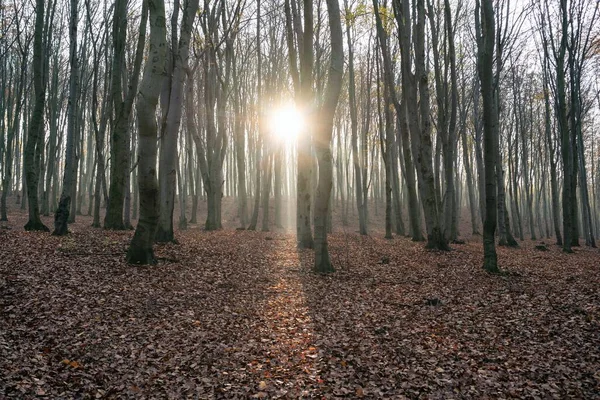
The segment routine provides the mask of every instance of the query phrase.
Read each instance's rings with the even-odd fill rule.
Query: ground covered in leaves
[[[179,244],[157,246],[158,266],[148,267],[126,265],[123,255],[133,232],[110,232],[90,228],[90,219],[81,217],[68,237],[57,238],[45,233],[24,233],[20,219],[0,231],[0,397],[11,398],[279,398],[600,398],[600,252],[582,247],[569,256],[553,245],[548,252],[535,250],[534,243],[524,243],[521,249],[500,249],[499,261],[508,274],[494,277],[481,271],[481,243],[475,238],[447,253],[426,252],[421,244],[402,237],[389,241],[376,236],[361,237],[352,232],[333,233],[329,242],[337,273],[324,277],[311,273],[312,253],[296,251],[293,234],[226,230],[209,234],[195,227],[177,234]]]

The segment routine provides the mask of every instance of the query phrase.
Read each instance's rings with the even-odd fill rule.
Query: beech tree
[[[332,156],[330,147],[332,136],[334,116],[342,86],[343,66],[343,39],[338,0],[327,0],[328,19],[331,38],[331,62],[329,70],[327,85],[325,89],[325,97],[315,124],[315,148],[319,167],[318,184],[315,199],[315,215],[314,219],[315,227],[315,271],[321,273],[328,273],[334,271],[329,255],[327,236],[327,216],[330,204],[333,174]]]
[[[157,149],[158,127],[156,116],[156,109],[161,88],[166,75],[167,54],[166,25],[164,0],[146,0],[149,14],[150,36],[149,44],[150,48],[150,57],[145,66],[139,94],[137,98],[137,113],[139,144],[139,167],[140,216],[134,235],[127,252],[127,259],[128,263],[145,264],[152,264],[156,263],[153,250],[154,239],[158,224],[159,212],[159,198],[156,165],[157,167]]]
[[[173,220],[173,214],[175,202],[176,184],[178,158],[177,153],[177,145],[182,115],[184,85],[188,63],[191,34],[195,17],[198,9],[199,0],[185,0],[183,8],[184,10],[182,20],[181,32],[177,41],[177,25],[179,4],[178,0],[174,4],[172,21],[171,63],[173,67],[172,72],[165,81],[166,89],[163,94],[165,98],[165,106],[163,111],[164,119],[160,137],[161,143],[159,179],[161,212],[160,210],[159,224],[156,238],[156,242],[165,242],[174,241]],[[184,195],[180,191],[180,196]]]
[[[495,235],[497,220],[496,208],[497,204],[496,192],[497,188],[496,184],[498,133],[498,118],[496,100],[493,82],[493,64],[495,37],[495,24],[493,4],[492,0],[477,0],[475,12],[475,23],[477,28],[478,68],[483,106],[485,182],[485,216],[483,232],[484,236],[484,260],[483,267],[486,271],[494,273],[499,272],[495,243]]]

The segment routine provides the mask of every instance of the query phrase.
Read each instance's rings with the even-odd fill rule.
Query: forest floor
[[[600,251],[581,247],[569,256],[553,245],[547,252],[534,249],[536,242],[524,241],[520,249],[499,248],[499,263],[506,275],[489,275],[481,270],[482,254],[480,238],[475,237],[445,253],[431,252],[406,238],[386,240],[377,235],[362,238],[351,230],[330,235],[330,250],[337,272],[327,277],[312,274],[312,252],[297,250],[292,233],[236,231],[230,228],[217,232],[203,232],[197,225],[177,233],[179,244],[156,245],[159,264],[151,267],[126,265],[123,257],[133,231],[115,232],[90,228],[90,217],[79,217],[66,238],[22,231],[26,216],[14,210],[0,232],[0,398],[289,398],[534,398],[600,398]]]

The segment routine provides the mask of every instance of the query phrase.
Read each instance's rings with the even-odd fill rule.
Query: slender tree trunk
[[[403,236],[407,233],[406,232],[402,214],[399,173],[400,166],[399,165],[399,145],[398,141],[399,135],[396,135],[393,131],[390,133],[393,137],[391,139],[392,144],[390,149],[391,153],[391,164],[390,166],[391,170],[393,207],[394,215],[394,224],[395,234]],[[396,131],[399,129],[396,126]]]
[[[262,226],[261,230],[264,232],[269,232],[269,204],[271,187],[272,173],[273,152],[268,149],[269,148],[265,149],[267,153],[265,161],[264,170],[264,180],[263,185],[262,206],[263,211],[262,220]]]
[[[314,31],[313,20],[313,0],[304,0],[304,33],[300,61],[301,66],[300,77],[302,109],[307,120],[306,126],[309,128],[298,137],[297,156],[297,212],[296,223],[298,248],[313,248],[314,244],[311,226],[311,173],[312,157],[310,152],[311,146],[311,128],[314,128],[315,116],[309,113],[314,101],[312,92],[313,78],[313,35]],[[327,154],[321,153],[322,158]]]
[[[478,219],[480,218],[477,214],[477,204],[475,198],[474,181],[473,174],[466,136],[465,130],[463,126],[460,131],[463,153],[463,158],[465,165],[466,180],[469,200],[469,204],[471,219],[472,235],[480,235],[479,228]]]
[[[58,208],[55,214],[55,228],[52,234],[58,236],[62,236],[68,234],[68,223],[70,212],[72,197],[75,187],[76,176],[78,159],[76,155],[77,137],[76,127],[77,105],[77,98],[79,86],[79,69],[77,55],[78,0],[71,0],[70,5],[71,11],[69,24],[70,52],[70,77],[69,90],[68,115],[67,137],[64,174],[63,181],[62,192]]]
[[[422,231],[420,206],[418,200],[416,182],[415,172],[410,145],[409,130],[407,122],[407,111],[404,100],[401,104],[401,113],[398,119],[404,163],[405,179],[408,193],[409,219],[411,235],[413,241],[425,241]]]
[[[557,245],[562,246],[563,242],[560,227],[560,220],[559,201],[557,177],[557,162],[555,156],[555,149],[554,139],[552,136],[552,129],[550,103],[550,97],[548,83],[548,75],[547,66],[545,62],[544,69],[544,104],[545,120],[544,125],[546,142],[549,150],[550,178],[551,192],[552,216],[556,240]]]
[[[238,203],[240,222],[241,228],[246,228],[248,221],[248,202],[246,186],[246,162],[245,158],[246,136],[243,123],[243,115],[241,111],[240,104],[241,89],[239,83],[238,72],[236,62],[237,58],[233,57],[233,77],[235,92],[233,95],[234,117],[235,150],[236,156],[238,197]]]
[[[356,203],[358,211],[359,223],[359,231],[361,235],[367,235],[366,211],[366,204],[363,204],[363,190],[362,177],[360,169],[358,142],[358,125],[357,116],[356,93],[354,62],[354,52],[352,44],[352,25],[349,21],[346,30],[346,35],[348,51],[348,66],[349,88],[348,86],[351,132],[351,137],[352,155],[354,170],[356,199]],[[343,0],[347,14],[350,13],[347,0]]]

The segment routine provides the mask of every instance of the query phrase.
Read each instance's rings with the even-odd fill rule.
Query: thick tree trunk
[[[180,37],[176,49],[172,48],[174,65],[168,93],[168,110],[161,138],[161,145],[159,174],[160,210],[159,224],[155,240],[159,242],[174,242],[173,217],[177,177],[177,163],[178,159],[177,152],[178,136],[181,123],[184,85],[188,63],[192,25],[198,9],[199,0],[185,0]],[[177,26],[176,20],[174,30]]]
[[[483,102],[484,141],[485,185],[486,205],[485,212],[483,245],[484,249],[484,259],[483,268],[487,271],[493,273],[499,272],[495,243],[495,234],[497,219],[496,209],[497,203],[496,195],[497,173],[498,120],[496,99],[493,86],[493,64],[495,34],[493,0],[482,0],[483,5],[481,9],[481,26],[479,17],[480,4],[477,0],[475,14],[478,45],[478,58],[477,62],[481,84],[481,91]]]
[[[36,0],[36,9],[33,51],[34,106],[28,129],[27,142],[24,151],[24,165],[27,190],[29,218],[24,230],[31,231],[50,231],[41,221],[38,200],[38,185],[40,173],[40,161],[43,143],[44,130],[43,123],[43,117],[45,101],[45,95],[43,51],[44,21],[44,0]]]
[[[135,97],[137,93],[145,42],[147,5],[145,1],[142,10],[142,18],[138,35],[131,79],[124,97],[122,85],[122,68],[124,64],[126,42],[127,20],[127,0],[116,0],[113,24],[113,38],[114,56],[112,68],[111,93],[115,116],[112,130],[111,143],[111,178],[109,188],[109,199],[104,224],[104,229],[126,230],[123,219],[126,177],[129,172],[129,160],[130,156],[129,145],[131,132],[129,130],[130,118]]]
[[[571,133],[569,127],[566,98],[565,65],[565,56],[567,47],[568,35],[568,31],[567,0],[561,0],[561,40],[556,61],[556,94],[557,118],[561,141],[561,150],[563,165],[563,185],[562,194],[563,228],[564,237],[563,246],[563,251],[569,253],[573,252],[572,248],[574,227],[576,226],[575,201],[575,185],[573,147],[572,148]]]
[[[333,128],[333,121],[342,85],[344,55],[343,54],[343,39],[338,0],[326,0],[328,12],[329,26],[331,34],[331,60],[324,102],[317,121],[315,147],[319,169],[319,176],[315,199],[315,214],[314,218],[315,226],[315,258],[314,271],[320,273],[329,273],[335,271],[328,253],[327,226],[327,220],[333,177],[333,167],[332,156],[330,147]]]
[[[418,81],[419,101],[419,110],[420,122],[414,126],[420,128],[411,130],[413,141],[417,150],[417,166],[421,172],[422,202],[427,230],[427,243],[426,247],[430,249],[449,250],[448,243],[440,228],[439,197],[435,187],[431,153],[432,148],[429,93],[428,74],[425,57],[425,11],[424,0],[417,0],[417,21],[415,27],[415,73]]]
[[[166,72],[166,51],[167,47],[166,34],[164,0],[153,0],[148,2],[150,18],[150,53],[144,71],[144,75],[137,100],[137,112],[139,143],[139,161],[138,165],[139,177],[140,205],[140,217],[134,235],[127,253],[127,259],[128,263],[147,264],[152,264],[156,263],[152,247],[158,222],[159,206],[157,174],[156,168],[157,160],[157,137],[158,129],[156,119],[156,109],[161,88]]]

